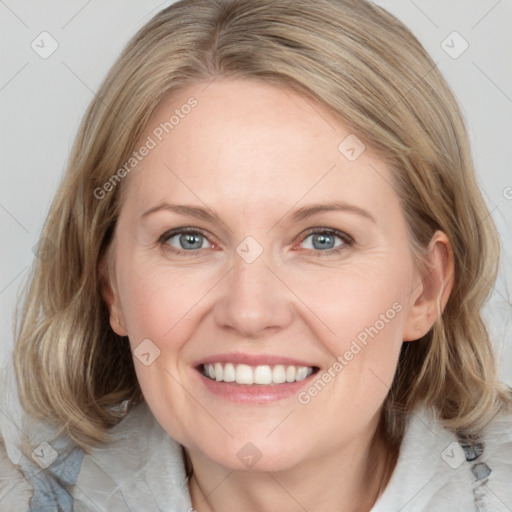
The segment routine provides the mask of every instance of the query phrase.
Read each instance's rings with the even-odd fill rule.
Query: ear
[[[114,332],[120,336],[127,336],[128,333],[125,327],[125,323],[115,287],[115,280],[112,279],[113,271],[112,265],[109,264],[109,251],[107,251],[100,260],[98,268],[102,296],[108,308],[110,324]]]
[[[441,315],[447,302],[453,287],[454,275],[454,265],[452,248],[448,238],[444,232],[438,230],[434,234],[430,242],[426,258],[427,268],[425,275],[421,276],[421,281],[413,292],[414,302],[409,312],[403,335],[403,341],[413,341],[419,339],[429,332],[434,323]]]

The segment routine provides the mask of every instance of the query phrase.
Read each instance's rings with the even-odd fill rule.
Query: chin
[[[248,436],[243,440],[232,440],[228,443],[218,444],[220,449],[213,451],[210,449],[215,444],[210,444],[208,448],[202,452],[204,456],[221,465],[231,470],[238,471],[261,472],[277,472],[289,469],[301,463],[304,459],[304,453],[298,450],[294,443],[289,440],[281,439],[277,437],[270,442],[264,439],[261,441],[250,441]],[[304,448],[302,441],[302,451]]]

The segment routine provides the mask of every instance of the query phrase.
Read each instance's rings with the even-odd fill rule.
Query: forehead
[[[289,208],[302,201],[313,202],[341,199],[385,209],[388,202],[399,200],[391,184],[392,178],[390,171],[367,147],[355,161],[346,157],[344,141],[359,144],[346,126],[320,105],[288,89],[276,87],[260,81],[224,79],[210,83],[196,83],[167,97],[153,114],[140,141],[141,146],[150,138],[155,144],[128,177],[127,201],[136,209],[148,208],[161,201],[180,200],[197,204],[201,202],[218,210],[223,208],[228,213],[250,211],[261,215],[278,205]],[[363,147],[355,146],[357,152]]]

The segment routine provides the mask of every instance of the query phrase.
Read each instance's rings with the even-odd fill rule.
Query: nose
[[[248,263],[241,258],[237,256],[232,269],[223,281],[222,291],[214,307],[214,317],[218,327],[236,331],[239,335],[248,338],[256,338],[273,331],[277,331],[290,325],[293,320],[293,294],[275,269],[271,268],[263,254],[255,261]]]

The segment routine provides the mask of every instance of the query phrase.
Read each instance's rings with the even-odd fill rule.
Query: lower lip
[[[285,399],[297,394],[301,388],[309,384],[311,379],[316,375],[316,371],[301,381],[271,385],[247,385],[213,380],[206,377],[197,369],[199,377],[209,391],[214,394],[230,401],[240,403],[267,403]]]

